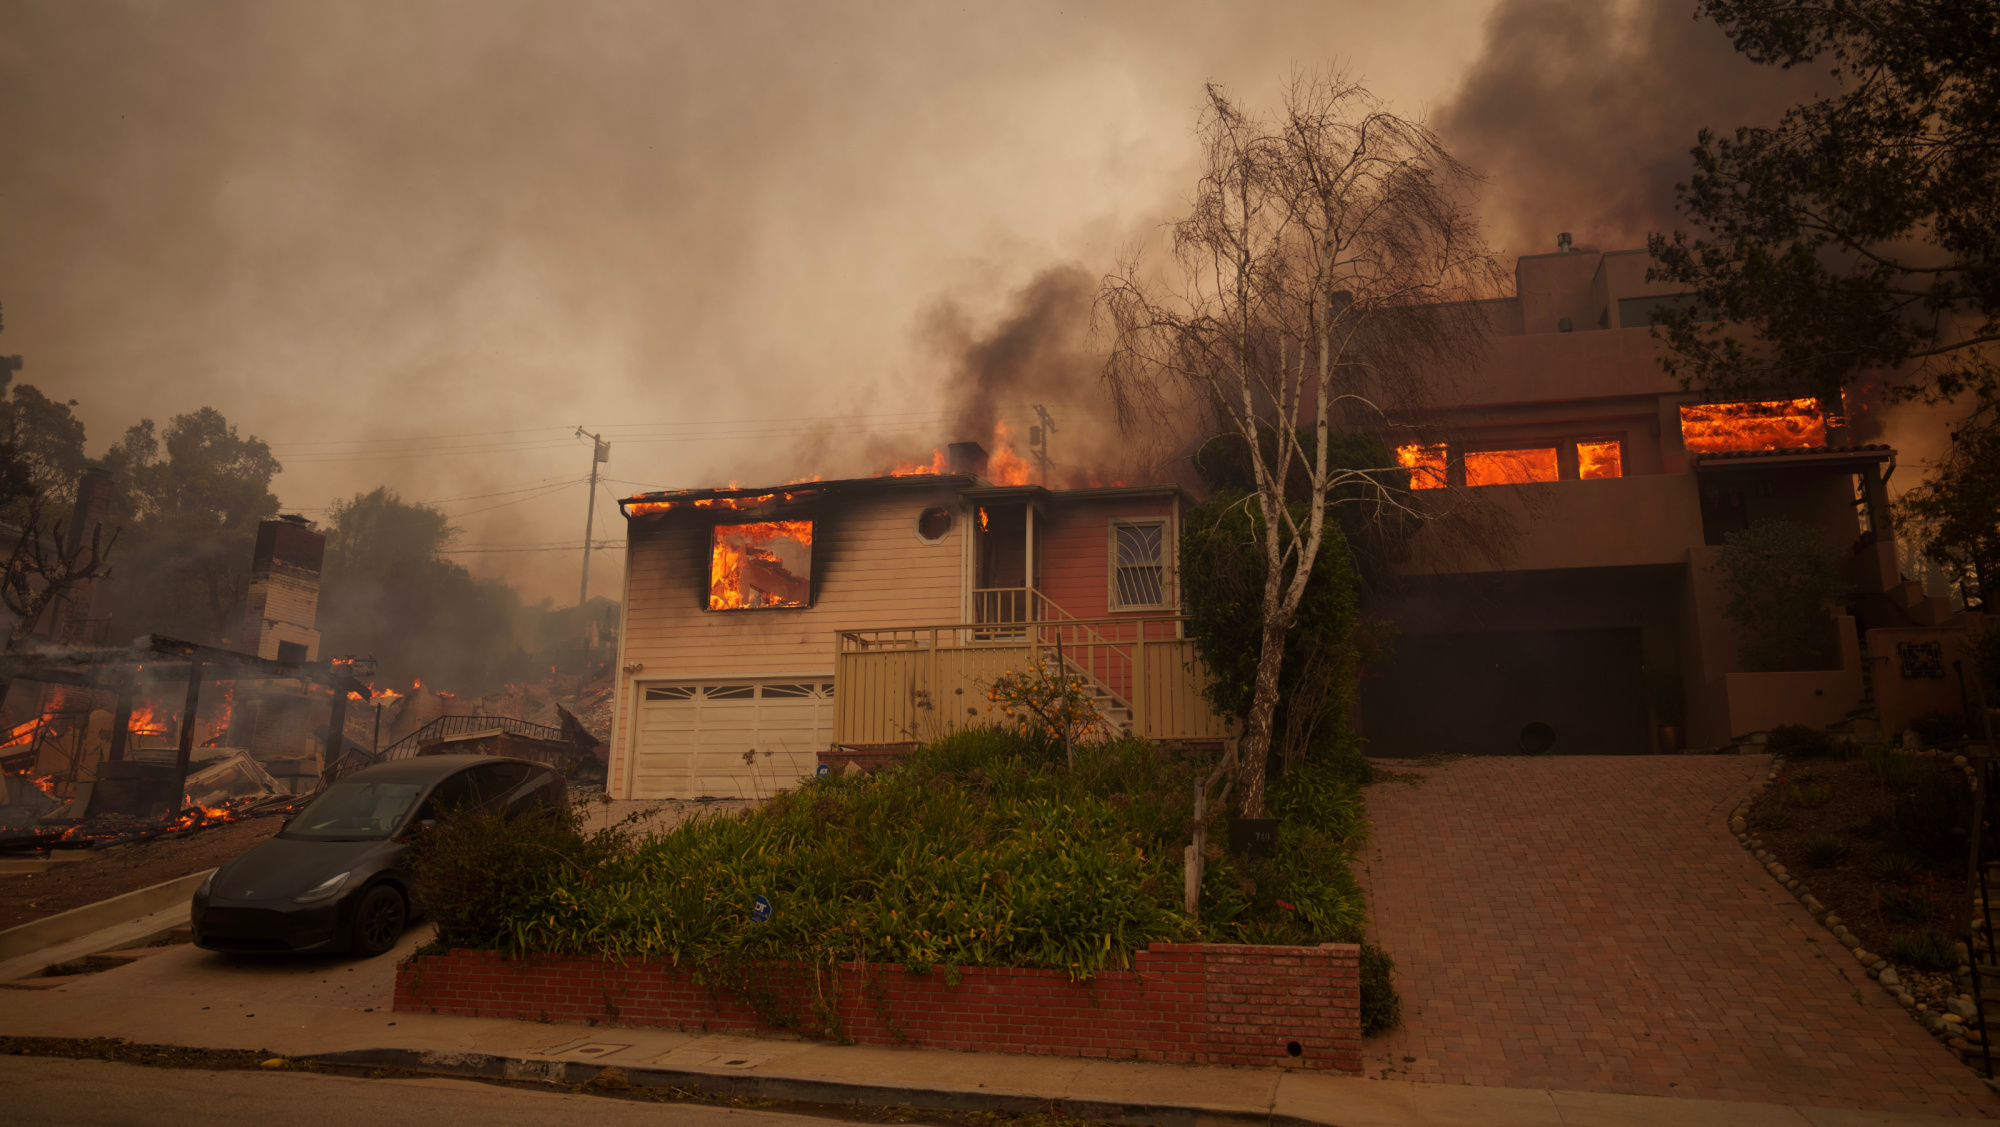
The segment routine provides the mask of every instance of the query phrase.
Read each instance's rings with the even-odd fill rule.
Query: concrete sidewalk
[[[390,1011],[394,964],[428,936],[418,931],[393,955],[373,960],[326,958],[275,961],[231,958],[184,946],[47,991],[0,993],[0,1035],[111,1038],[212,1048],[264,1049],[292,1058],[323,1056],[456,1075],[502,1075],[580,1084],[615,1066],[635,1083],[684,1085],[777,1099],[1006,1111],[1060,1104],[1071,1115],[1169,1127],[1234,1124],[1394,1127],[1423,1124],[1493,1127],[1715,1127],[1719,1124],[1800,1127],[1915,1127],[1949,1122],[1942,1117],[1692,1099],[1358,1079],[1301,1071],[1272,1071],[838,1045],[808,1041],[399,1014]]]

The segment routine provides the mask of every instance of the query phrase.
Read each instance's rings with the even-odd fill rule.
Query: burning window
[[[1166,603],[1164,577],[1165,569],[1164,522],[1139,524],[1117,523],[1113,525],[1115,560],[1113,582],[1113,606],[1118,609],[1162,606]]]
[[[1474,486],[1553,481],[1558,479],[1557,451],[1554,447],[1544,448],[1477,452],[1466,453],[1465,460],[1467,486]]]
[[[1787,400],[1682,406],[1679,410],[1685,448],[1691,453],[1773,450],[1822,446],[1826,444],[1826,422],[1819,400],[1811,397]]]
[[[775,521],[713,527],[709,609],[715,610],[810,606],[812,521]]]
[[[1397,447],[1396,452],[1398,464],[1410,470],[1410,489],[1442,488],[1446,485],[1447,459],[1447,448],[1444,444],[1432,445],[1413,444]]]
[[[1620,440],[1615,439],[1581,441],[1577,442],[1578,466],[1578,477],[1583,480],[1622,477],[1622,452]]]

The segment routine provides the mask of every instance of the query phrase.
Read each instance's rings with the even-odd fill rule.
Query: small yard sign
[[[764,895],[758,894],[753,899],[753,907],[751,915],[752,922],[761,924],[768,921],[772,912],[772,905]]]

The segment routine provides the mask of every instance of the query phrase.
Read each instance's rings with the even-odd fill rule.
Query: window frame
[[[1175,556],[1172,518],[1168,514],[1154,517],[1113,518],[1107,521],[1107,608],[1109,612],[1172,611],[1177,607]],[[1161,560],[1160,602],[1142,604],[1120,602],[1118,577],[1119,573],[1118,545],[1120,528],[1158,527],[1161,537]]]

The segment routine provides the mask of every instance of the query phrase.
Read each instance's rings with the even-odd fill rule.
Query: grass
[[[1269,806],[1281,821],[1275,855],[1261,860],[1209,855],[1198,919],[1182,912],[1183,848],[1192,830],[1193,783],[1212,768],[1207,757],[1183,755],[1132,739],[1078,748],[1072,769],[1059,742],[985,729],[961,732],[921,748],[901,764],[873,775],[817,777],[747,813],[699,817],[647,837],[583,836],[574,823],[549,818],[555,836],[525,850],[509,845],[510,887],[494,888],[484,858],[501,845],[475,818],[440,826],[420,863],[420,897],[426,905],[460,901],[439,915],[443,945],[687,962],[722,975],[757,962],[824,965],[845,961],[889,962],[924,972],[972,965],[1060,969],[1076,979],[1131,966],[1133,954],[1154,942],[1197,941],[1308,944],[1361,941],[1364,904],[1348,858],[1367,830],[1359,789],[1336,769],[1310,767],[1272,782]],[[1378,1020],[1391,964],[1373,963]],[[1227,840],[1227,812],[1212,815],[1210,842]],[[772,905],[768,921],[751,919],[759,895]]]

